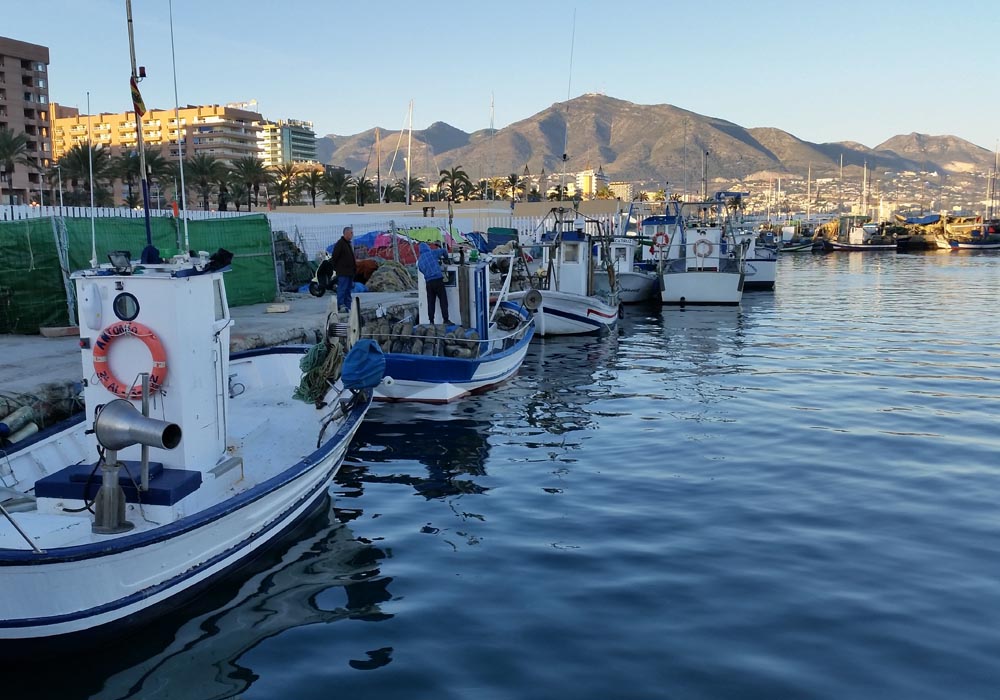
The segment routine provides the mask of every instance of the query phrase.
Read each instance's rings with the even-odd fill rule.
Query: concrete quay
[[[294,343],[316,343],[320,337],[330,305],[336,301],[335,295],[328,293],[320,299],[308,294],[284,293],[282,302],[236,307],[229,309],[232,319],[230,352]],[[34,395],[43,384],[81,382],[83,371],[77,335],[51,338],[36,335],[0,335],[0,393]],[[372,319],[378,306],[397,316],[416,311],[417,291],[402,292],[370,292],[354,295],[360,300],[363,318]],[[288,311],[278,313],[268,312],[268,307],[288,305]]]

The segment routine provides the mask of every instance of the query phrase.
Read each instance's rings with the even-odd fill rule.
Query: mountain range
[[[842,166],[854,176],[865,165],[876,171],[905,171],[962,174],[982,173],[993,168],[994,153],[955,136],[933,136],[915,133],[895,136],[871,149],[857,142],[811,143],[775,127],[746,128],[720,118],[701,115],[669,104],[641,105],[599,94],[588,94],[557,104],[498,130],[485,129],[468,133],[440,121],[411,134],[412,175],[435,183],[441,170],[460,166],[474,179],[511,173],[538,175],[542,169],[549,174],[602,168],[611,181],[621,180],[661,187],[668,182],[687,185],[701,181],[704,152],[709,177],[739,180],[760,177],[805,177],[810,167],[813,178],[836,176]],[[353,174],[396,179],[404,175],[408,136],[405,132],[373,128],[354,135],[328,135],[317,139],[320,162],[347,167]],[[569,157],[562,166],[562,153]]]

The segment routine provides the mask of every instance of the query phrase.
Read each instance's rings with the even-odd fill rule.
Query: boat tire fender
[[[126,336],[134,336],[143,342],[151,354],[153,366],[150,372],[149,387],[151,394],[159,391],[167,375],[167,367],[165,350],[157,335],[148,327],[134,321],[120,321],[104,329],[94,343],[93,354],[93,363],[96,376],[108,391],[123,399],[137,400],[142,398],[142,386],[132,386],[123,382],[113,374],[108,364],[108,352],[115,339]]]

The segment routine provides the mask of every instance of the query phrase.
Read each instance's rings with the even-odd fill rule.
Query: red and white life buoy
[[[654,235],[653,241],[653,245],[660,248],[664,248],[668,246],[670,240],[669,235],[664,232],[661,232]]]
[[[706,238],[702,238],[695,242],[693,250],[696,257],[703,258],[711,256],[714,250],[712,243]]]
[[[167,372],[166,355],[162,344],[154,332],[145,325],[132,321],[120,321],[104,329],[95,341],[93,351],[93,363],[95,372],[102,385],[110,392],[122,398],[136,400],[142,397],[142,386],[136,386],[131,389],[114,375],[108,364],[108,351],[113,342],[118,338],[126,336],[133,336],[144,342],[152,357],[152,368],[150,372],[149,388],[151,393],[158,391],[164,382]]]

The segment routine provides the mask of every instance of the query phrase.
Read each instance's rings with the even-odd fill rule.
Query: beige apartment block
[[[142,118],[143,136],[147,153],[157,148],[165,159],[174,161],[178,159],[180,136],[186,160],[200,153],[228,163],[247,156],[259,156],[258,140],[262,118],[259,113],[227,106],[189,106],[177,110],[148,110]],[[52,155],[57,162],[72,146],[84,144],[91,140],[96,144],[109,149],[113,156],[136,150],[138,146],[137,118],[133,111],[111,114],[81,115],[77,109],[53,105]]]
[[[0,179],[0,203],[24,204],[42,197],[49,203],[49,192],[42,193],[41,189],[49,189],[42,172],[50,165],[51,153],[48,71],[49,51],[46,47],[0,36],[0,127],[27,135],[27,150],[33,161],[33,166],[15,165],[13,173],[4,172]]]

